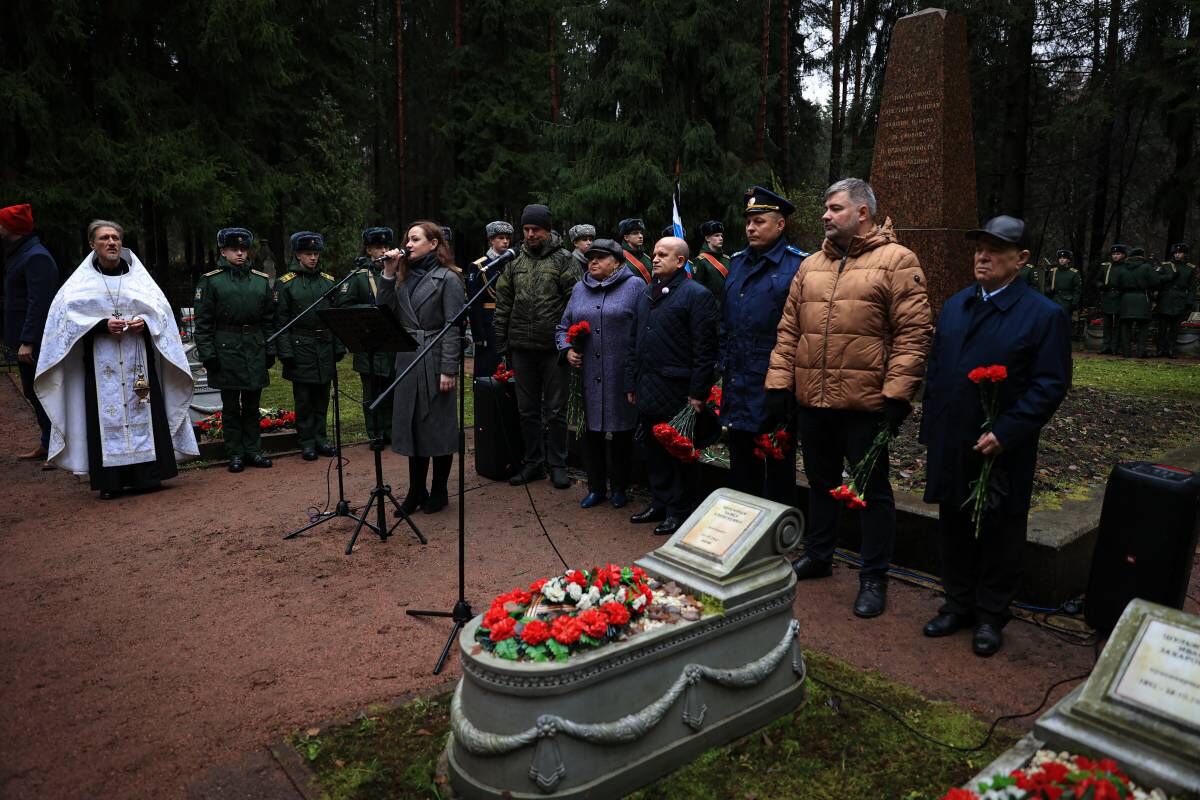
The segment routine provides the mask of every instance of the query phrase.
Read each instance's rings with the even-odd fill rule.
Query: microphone
[[[513,248],[508,248],[493,259],[479,266],[480,271],[485,273],[510,261],[516,258],[517,253]]]
[[[408,251],[404,248],[398,248],[399,258],[404,258],[408,256]],[[380,263],[387,260],[388,258],[385,254],[377,258],[372,259],[372,263]]]

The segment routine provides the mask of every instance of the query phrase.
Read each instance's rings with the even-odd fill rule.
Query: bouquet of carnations
[[[722,384],[719,382],[711,387],[709,395],[706,401],[706,405],[715,417],[720,417],[722,400],[723,400],[723,391]]]
[[[698,461],[700,456],[692,438],[699,412],[688,402],[669,422],[655,424],[650,432],[670,456],[686,463]]]
[[[585,414],[582,373],[580,369],[571,369],[569,375],[569,387],[566,411],[568,429],[576,431],[576,435],[582,432],[585,424]],[[585,319],[569,326],[566,336],[566,341],[572,351],[582,354],[585,342],[591,335],[590,323]]]
[[[794,445],[794,435],[787,430],[784,425],[771,432],[760,434],[754,440],[755,447],[752,454],[760,460],[765,460],[769,457],[774,460],[783,460]]]
[[[296,419],[296,413],[293,411],[288,411],[278,408],[269,408],[267,409],[260,409],[260,429],[264,432],[286,429],[295,427]]]
[[[566,661],[573,652],[594,648],[623,637],[633,621],[640,617],[654,598],[645,573],[640,567],[610,564],[588,570],[569,570],[555,577],[537,580],[526,589],[516,588],[495,598],[474,635],[481,648],[507,660]]]
[[[505,383],[515,378],[515,372],[507,367],[504,361],[500,361],[493,375],[493,379],[500,383]]]
[[[211,439],[217,439],[223,437],[223,416],[220,410],[203,418],[194,424],[201,437]]]
[[[849,471],[849,481],[829,491],[830,495],[852,509],[863,509],[868,506],[864,497],[869,481],[879,457],[885,450],[891,438],[890,428],[885,421],[864,455]]]
[[[1137,788],[1111,759],[1092,760],[1086,757],[1039,751],[1028,768],[997,776],[980,783],[976,790],[952,788],[940,800],[1122,800],[1138,798],[1166,797],[1157,791],[1149,793]]]
[[[979,386],[981,399],[985,414],[985,420],[980,429],[985,433],[990,432],[997,416],[998,408],[999,383],[1007,379],[1007,368],[1002,365],[993,365],[985,367],[981,366],[971,370],[968,374],[968,379]],[[970,483],[970,493],[962,508],[971,507],[976,539],[980,534],[984,512],[987,510],[989,495],[992,489],[990,485],[995,458],[995,454],[984,457],[979,477]]]

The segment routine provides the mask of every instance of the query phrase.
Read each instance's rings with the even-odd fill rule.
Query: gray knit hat
[[[596,239],[596,230],[594,226],[589,224],[579,224],[570,228],[568,232],[568,236],[571,242],[575,242],[582,238]]]
[[[494,221],[487,224],[486,229],[486,235],[489,240],[498,235],[506,235],[511,237],[514,233],[514,229],[512,225],[505,221]]]

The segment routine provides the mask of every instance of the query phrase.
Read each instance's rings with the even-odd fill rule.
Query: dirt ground
[[[440,677],[430,672],[450,627],[444,620],[417,620],[404,615],[406,608],[450,609],[455,598],[457,498],[442,513],[415,518],[430,543],[421,547],[402,525],[386,543],[364,533],[351,557],[342,554],[352,527],[340,519],[287,542],[281,536],[306,521],[306,507],[325,503],[329,459],[309,463],[296,456],[277,458],[275,468],[231,475],[221,467],[186,471],[160,491],[104,502],[74,476],[13,459],[36,440],[34,417],[10,379],[0,376],[0,498],[0,666],[3,670],[0,793],[5,798],[92,798],[285,795],[287,785],[262,748],[285,733],[415,691],[443,685],[459,673],[455,659]],[[831,580],[801,584],[796,606],[804,643],[914,686],[933,697],[955,701],[987,717],[1034,707],[1049,683],[1088,670],[1093,654],[1026,623],[1009,626],[1006,649],[988,661],[970,655],[968,633],[935,642],[920,637],[920,626],[938,606],[931,592],[893,582],[888,613],[870,622],[855,619],[850,610],[856,582],[853,570],[839,567]],[[467,598],[482,612],[495,594],[557,571],[562,567],[523,490],[475,476],[467,456]],[[555,546],[571,565],[630,561],[659,543],[647,528],[628,523],[629,509],[578,509],[582,487],[557,492],[544,480],[529,488]],[[360,445],[346,449],[346,491],[353,505],[364,504],[373,481],[371,452]],[[384,474],[404,490],[404,459],[387,453]]]

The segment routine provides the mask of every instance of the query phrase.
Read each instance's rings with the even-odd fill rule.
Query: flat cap
[[[1026,242],[1026,227],[1024,221],[1018,218],[1006,215],[1001,215],[989,219],[981,228],[971,230],[966,233],[966,238],[970,240],[976,240],[984,236],[1025,249]]]
[[[619,263],[625,260],[623,247],[615,241],[610,239],[596,239],[586,251],[584,255],[588,258],[599,255],[601,256],[606,255],[613,256]]]

